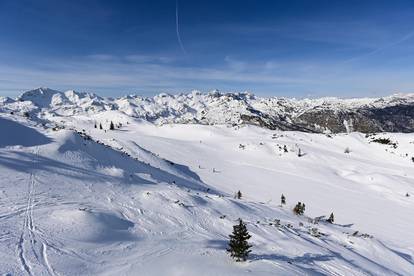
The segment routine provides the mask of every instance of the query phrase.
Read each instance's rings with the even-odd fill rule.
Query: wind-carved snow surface
[[[209,112],[219,112],[223,107],[223,98],[196,93],[176,96],[161,95],[150,99],[106,99],[90,94],[80,94],[73,92],[57,93],[44,89],[21,96],[22,101],[3,98],[0,102],[0,274],[9,275],[322,275],[414,275],[414,224],[413,219],[414,199],[414,134],[384,133],[369,136],[359,133],[325,135],[291,131],[274,131],[254,126],[232,125],[170,124],[156,125],[164,120],[173,122],[177,118],[192,118],[208,105]],[[235,263],[226,252],[228,237],[239,217],[244,220],[251,235],[252,253],[246,263]],[[263,103],[244,93],[240,101],[227,101],[230,110],[243,109],[241,101],[253,101],[257,105]],[[305,216],[295,216],[291,210],[298,201],[306,203]],[[373,142],[377,138],[390,138],[390,145]],[[142,119],[149,114],[158,114],[152,123]],[[335,224],[325,222],[331,212],[335,213]],[[288,203],[280,207],[280,197],[283,192]],[[232,196],[239,190],[243,193],[240,200]],[[116,125],[115,130],[108,130],[111,121]],[[364,104],[380,104],[367,99]],[[226,118],[232,118],[231,112],[222,115]]]

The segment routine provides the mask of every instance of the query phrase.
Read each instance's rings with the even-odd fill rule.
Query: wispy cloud
[[[131,55],[119,56],[103,54],[97,54],[78,58],[38,60],[38,63],[27,63],[20,65],[0,65],[0,95],[7,95],[12,96],[35,87],[46,86],[60,90],[68,89],[85,90],[104,95],[114,96],[132,93],[150,95],[161,92],[186,92],[196,89],[207,91],[217,88],[226,91],[249,91],[263,95],[302,96],[311,94],[317,96],[345,95],[350,96],[388,94],[392,92],[413,92],[414,81],[410,81],[414,71],[414,67],[407,69],[392,68],[388,70],[380,68],[373,70],[356,69],[348,65],[340,66],[333,62],[309,62],[270,60],[262,62],[245,60],[231,56],[224,57],[221,66],[188,66],[173,58],[144,55]]]
[[[279,85],[288,85],[308,83],[313,82],[309,79],[305,79],[283,75],[267,69],[265,64],[251,64],[247,67],[247,63],[226,57],[226,65],[221,67],[203,67],[181,66],[174,63],[173,59],[136,55],[120,56],[97,54],[82,58],[67,60],[44,60],[39,64],[20,66],[0,66],[0,91],[5,94],[11,94],[6,91],[21,91],[41,86],[88,89],[105,90],[111,89],[145,91],[152,93],[168,90],[211,89],[223,87],[230,87],[235,90],[243,90],[247,87],[262,86],[275,87]]]
[[[132,54],[120,56],[109,54],[94,54],[92,55],[88,55],[86,58],[94,62],[114,62],[119,63],[126,62],[140,64],[147,64],[151,63],[156,64],[165,64],[170,63],[176,60],[176,58],[159,55],[155,56],[155,55]]]

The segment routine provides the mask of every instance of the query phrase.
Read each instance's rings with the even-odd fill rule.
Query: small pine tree
[[[334,223],[334,215],[332,212],[327,220],[329,223]]]
[[[294,213],[298,215],[300,214],[301,204],[301,202],[298,202],[295,206],[293,210]]]
[[[284,195],[282,193],[281,198],[281,205],[285,205],[286,203],[286,199]]]
[[[241,199],[242,195],[241,191],[240,190],[236,193],[235,198],[240,199]]]
[[[111,120],[110,125],[110,130],[114,130],[115,128],[113,123]]]
[[[293,210],[295,214],[299,215],[303,215],[305,211],[305,204],[300,202],[298,202],[294,208]]]
[[[103,129],[101,122],[99,125],[99,129],[103,130],[101,129]]]
[[[94,128],[97,128],[97,125],[95,121]]]
[[[251,236],[248,232],[247,228],[243,221],[239,218],[239,224],[233,226],[233,231],[231,235],[228,236],[230,237],[229,246],[226,252],[229,252],[232,258],[236,259],[237,262],[242,261],[246,261],[246,260],[248,256],[251,251],[250,248],[252,247],[248,242],[248,241],[251,237]]]
[[[288,146],[284,145],[283,149],[286,154],[288,151],[287,147]]]

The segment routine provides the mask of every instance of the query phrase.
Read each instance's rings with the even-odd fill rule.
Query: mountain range
[[[101,97],[92,93],[82,93],[71,90],[63,92],[46,88],[38,88],[24,93],[15,99],[4,97],[0,98],[0,109],[4,112],[27,112],[40,117],[44,114],[62,116],[85,115],[98,113],[103,111],[116,110],[135,118],[140,118],[159,125],[171,123],[211,125],[229,125],[236,126],[248,124],[261,126],[273,130],[291,130],[315,133],[335,133],[358,132],[366,133],[387,132],[401,132],[408,133],[414,131],[414,94],[397,94],[386,97],[372,98],[341,99],[337,98],[297,99],[269,97],[259,97],[249,93],[222,93],[218,91],[203,93],[196,91],[186,94],[171,95],[164,93],[151,97],[144,97],[132,95],[117,98]]]

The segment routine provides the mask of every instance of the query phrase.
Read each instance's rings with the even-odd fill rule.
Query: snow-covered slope
[[[381,98],[344,99],[332,98],[308,99],[263,98],[247,93],[231,93],[223,94],[216,91],[205,94],[197,91],[187,94],[170,95],[165,93],[146,98],[134,95],[117,98],[103,98],[94,94],[71,91],[61,92],[45,88],[39,88],[24,93],[15,100],[8,98],[0,99],[0,110],[7,112],[28,112],[34,116],[42,118],[46,115],[71,116],[76,115],[88,115],[110,110],[117,110],[129,116],[143,119],[157,124],[178,123],[194,123],[207,125],[216,124],[238,125],[253,124],[275,130],[294,130],[323,133],[330,132],[336,133],[357,131],[366,133],[375,132],[414,132],[414,94],[401,95],[397,94],[392,96]]]
[[[414,136],[410,134],[381,134],[367,137],[359,133],[331,135],[276,131],[250,126],[229,127],[225,125],[173,124],[158,126],[130,115],[117,100],[102,99],[89,94],[75,95],[68,92],[60,94],[44,92],[36,101],[2,101],[0,123],[0,273],[10,275],[280,275],[414,275],[413,197],[406,197],[406,193],[414,195],[414,164],[411,159],[414,154]],[[236,263],[226,254],[227,238],[238,218],[244,219],[252,236],[252,253],[247,263]],[[179,118],[174,114],[183,101],[169,102],[165,98],[191,97],[183,96],[157,96],[152,101],[142,100],[142,107],[166,105],[162,118]],[[299,201],[306,203],[305,216],[293,215],[292,208]],[[313,218],[335,213],[336,221],[331,224],[322,219],[318,222]],[[372,141],[379,137],[391,139],[390,145],[379,144]],[[287,196],[287,205],[279,206],[281,193]],[[234,199],[233,194],[240,189],[243,199]],[[114,130],[108,130],[111,120],[118,127]],[[186,107],[186,113],[190,114],[195,108]],[[195,98],[209,96],[193,94]],[[28,118],[20,115],[29,111]]]

